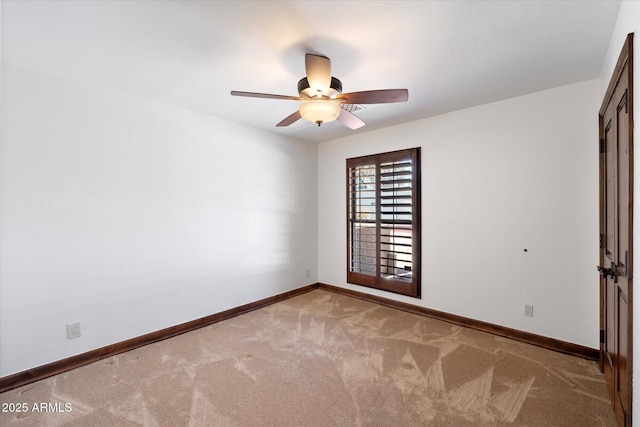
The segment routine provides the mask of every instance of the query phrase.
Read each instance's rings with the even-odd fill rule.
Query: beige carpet
[[[596,363],[325,291],[316,291],[183,335],[113,357],[0,395],[3,410],[26,404],[28,412],[0,412],[0,425],[10,426],[274,426],[615,426],[602,375]]]

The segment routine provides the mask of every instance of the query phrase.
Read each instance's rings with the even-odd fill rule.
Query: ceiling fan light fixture
[[[317,124],[319,126],[323,123],[327,123],[336,120],[340,113],[340,104],[336,101],[328,99],[311,99],[302,103],[299,110],[301,115],[304,119]]]

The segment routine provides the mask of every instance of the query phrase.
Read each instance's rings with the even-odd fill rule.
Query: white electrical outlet
[[[72,339],[77,338],[81,336],[81,329],[79,321],[78,323],[68,324],[67,327],[67,337],[68,339]]]
[[[306,270],[306,277],[309,278],[310,276],[310,270],[308,267]]]
[[[524,304],[524,316],[529,317],[533,317],[534,306],[530,304]]]

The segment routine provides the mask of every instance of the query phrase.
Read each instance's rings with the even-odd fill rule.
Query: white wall
[[[598,189],[598,136],[597,119],[599,80],[592,80],[545,91],[320,144],[318,153],[319,195],[319,281],[591,347],[598,347]],[[422,300],[346,284],[345,158],[406,148],[422,146],[422,215],[423,221]],[[535,305],[534,318],[523,317],[523,303]]]
[[[3,63],[2,74],[2,142],[0,160],[0,377],[260,299],[317,281],[317,146],[164,104],[95,87],[83,86]],[[81,322],[82,338],[66,340],[66,323]]]
[[[638,129],[640,125],[640,93],[638,89],[640,82],[640,47],[640,1],[623,1],[621,4],[616,25],[613,32],[600,78],[600,100],[602,101],[609,83],[627,34],[634,32],[634,125],[634,139],[636,146],[640,140]],[[633,354],[640,355],[640,329],[637,325],[640,315],[640,306],[636,295],[633,310],[634,324],[633,333]],[[637,225],[640,208],[640,201],[636,194],[634,201],[635,223],[634,242],[640,242],[640,229]],[[633,411],[634,425],[640,425],[638,421],[640,414],[640,398],[636,397],[639,393],[635,392],[633,396]],[[634,162],[636,166],[636,171],[634,177],[634,188],[640,188],[640,175],[637,171],[640,164],[640,150],[635,149],[634,154]],[[634,265],[640,265],[640,251],[634,250]],[[638,390],[639,384],[634,374],[633,382],[635,390]],[[640,366],[640,361],[636,357],[633,363],[636,367]]]

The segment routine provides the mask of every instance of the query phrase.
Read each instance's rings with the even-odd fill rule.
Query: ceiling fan
[[[394,89],[363,91],[342,94],[342,84],[340,80],[331,76],[331,66],[330,59],[324,56],[307,53],[305,57],[306,76],[298,82],[298,90],[299,96],[293,96],[237,91],[231,91],[231,95],[238,96],[302,101],[299,110],[288,116],[275,126],[280,127],[287,127],[301,118],[319,125],[336,120],[351,129],[357,129],[364,126],[364,122],[354,114],[341,106],[351,104],[371,104],[404,102],[408,101],[408,89]]]

